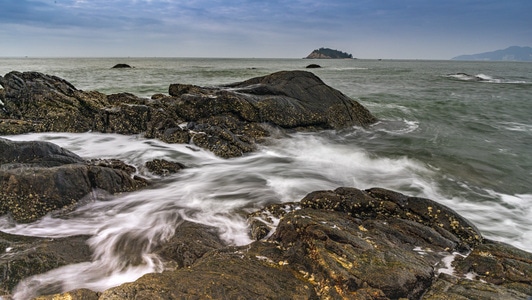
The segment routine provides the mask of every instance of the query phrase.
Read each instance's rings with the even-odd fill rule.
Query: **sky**
[[[532,0],[285,0],[33,0],[0,0],[0,57],[216,57],[239,58],[300,58],[321,47],[331,48],[350,53],[356,58],[369,59],[448,59],[459,55],[486,52],[514,46],[532,46]]]

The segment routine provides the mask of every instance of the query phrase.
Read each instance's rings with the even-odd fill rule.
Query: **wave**
[[[492,76],[480,73],[481,74],[472,75],[465,73],[457,73],[453,74],[449,74],[445,75],[445,77],[456,80],[474,82],[498,83],[515,84],[528,84],[532,83],[532,82],[521,80],[517,80],[500,78],[496,78]]]
[[[505,129],[510,131],[527,132],[531,132],[532,134],[532,124],[526,124],[515,122],[501,122],[500,125]]]

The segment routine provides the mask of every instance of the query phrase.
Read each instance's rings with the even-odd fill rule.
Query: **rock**
[[[182,268],[157,274],[147,274],[133,283],[129,283],[104,291],[99,300],[124,299],[319,299],[310,283],[301,276],[296,275],[291,269],[268,258],[269,253],[263,253],[261,248],[262,243],[257,242],[249,247],[233,248],[211,251],[193,264],[190,268]],[[276,251],[270,245],[266,245],[265,252]]]
[[[169,88],[170,96],[158,95],[149,100],[126,93],[107,95],[95,92],[80,91],[64,79],[35,72],[11,72],[0,78],[0,84],[4,87],[3,100],[3,117],[0,121],[0,134],[19,134],[29,132],[44,132],[48,131],[77,132],[95,131],[107,133],[134,134],[144,133],[147,138],[158,138],[169,143],[192,143],[225,158],[240,156],[256,149],[256,145],[269,135],[269,126],[285,129],[305,131],[327,129],[339,129],[351,126],[368,126],[376,121],[375,117],[360,104],[327,85],[312,73],[301,71],[285,71],[219,87],[202,87],[185,84],[172,84]]]
[[[0,134],[18,134],[28,132],[46,132],[50,131],[67,132],[85,132],[93,129],[95,117],[100,109],[108,103],[105,95],[97,92],[85,92],[78,90],[71,84],[65,80],[55,76],[46,75],[36,72],[11,72],[2,77],[0,75],[0,84],[4,87],[5,93],[3,102],[7,114],[0,124]]]
[[[94,160],[90,162],[85,162],[71,152],[47,142],[13,142],[0,138],[0,150],[5,154],[0,159],[0,215],[9,213],[18,222],[32,222],[51,212],[60,210],[69,211],[89,200],[92,192],[96,189],[103,190],[112,194],[137,190],[147,185],[147,181],[133,176],[135,168],[118,161],[110,161]]]
[[[321,66],[317,64],[310,64],[305,67],[307,68],[321,68]]]
[[[6,169],[24,166],[49,167],[58,166],[66,164],[82,163],[83,159],[77,155],[52,143],[46,142],[21,142],[11,141],[7,139],[0,138],[0,163],[1,169]]]
[[[122,63],[120,63],[115,65],[111,68],[117,69],[115,68],[133,68],[130,65]]]
[[[227,245],[220,239],[218,231],[216,228],[200,224],[185,221],[185,222],[179,225],[175,232],[173,237],[160,246],[155,252],[165,261],[175,263],[177,268],[187,268],[192,265],[206,253],[213,250],[220,249]]]
[[[176,233],[176,241],[190,245],[200,245],[198,256],[186,246],[169,247],[164,258],[179,261],[177,269],[157,274],[148,274],[133,283],[127,283],[104,292],[100,299],[129,299],[230,298],[347,299],[527,299],[532,293],[532,255],[505,244],[485,240],[471,223],[452,210],[429,199],[418,198],[379,188],[362,191],[354,188],[339,188],[334,191],[319,191],[311,193],[299,202],[271,205],[249,216],[252,230],[257,230],[257,241],[243,247],[227,247],[218,242],[210,230],[202,225],[185,224],[184,235]],[[448,268],[447,262],[450,255],[455,258],[453,276],[440,270]],[[467,274],[476,274],[477,278],[465,279]],[[275,232],[266,233],[277,224]],[[184,263],[184,257],[190,257],[189,263]],[[179,253],[190,253],[184,256]]]
[[[44,296],[37,297],[32,300],[98,300],[101,294],[102,293],[92,291],[87,289],[80,289],[76,290],[60,294]]]
[[[162,159],[157,159],[150,161],[145,164],[146,168],[151,172],[157,175],[164,176],[168,176],[166,175],[177,173],[177,172],[186,167],[182,164],[177,162],[172,162]]]
[[[29,237],[7,234],[0,231],[0,295],[7,295],[17,284],[22,279],[48,271],[65,265],[83,262],[91,260],[91,252],[86,242],[89,236],[74,236],[66,238],[43,238]]]

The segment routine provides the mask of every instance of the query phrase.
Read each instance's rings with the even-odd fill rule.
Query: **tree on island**
[[[351,59],[353,58],[352,54],[333,49],[327,48],[322,47],[313,51],[312,53],[307,56],[307,58],[326,58],[343,59],[347,58]]]

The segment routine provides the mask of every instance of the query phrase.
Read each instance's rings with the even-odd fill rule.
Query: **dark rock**
[[[317,64],[310,64],[305,67],[307,68],[321,68],[321,66]]]
[[[64,79],[35,72],[11,72],[0,78],[0,83],[4,88],[2,95],[2,118],[0,122],[0,134],[19,134],[29,132],[45,132],[49,131],[76,132],[98,131],[108,133],[133,134],[145,133],[147,138],[157,138],[169,143],[193,143],[222,157],[234,157],[256,150],[256,145],[269,135],[268,126],[300,130],[338,129],[351,126],[368,126],[376,121],[369,111],[355,101],[325,84],[312,73],[301,71],[284,71],[220,87],[201,87],[193,85],[173,84],[168,88],[170,96],[158,95],[152,99],[145,99],[126,93],[107,95],[95,92],[86,92],[78,90]],[[194,124],[192,133],[192,127],[182,127],[186,124]]]
[[[111,68],[133,68],[130,65],[122,63],[118,63],[120,64],[117,64]]]
[[[265,76],[251,79],[240,83],[235,83],[227,87],[235,88],[236,92],[251,95],[246,97],[247,101],[252,104],[256,111],[252,116],[260,115],[259,122],[268,122],[283,128],[313,127],[324,129],[338,129],[350,126],[366,126],[375,122],[376,118],[357,102],[349,98],[340,92],[328,86],[312,73],[303,71],[284,71]]]
[[[52,143],[46,142],[18,142],[0,138],[0,165],[1,169],[12,168],[26,165],[30,166],[45,167],[51,167],[74,163],[82,163],[84,160],[77,155]]]
[[[177,162],[172,162],[162,159],[156,159],[145,163],[146,168],[151,172],[157,175],[164,176],[176,173],[186,167],[182,164]]]
[[[93,129],[95,117],[100,109],[108,104],[106,95],[95,92],[85,92],[78,90],[71,84],[65,80],[55,76],[46,75],[36,72],[11,72],[2,77],[0,75],[0,84],[4,87],[5,93],[4,104],[7,114],[0,124],[0,134],[18,134],[28,132],[45,132],[49,131],[70,132],[85,132]]]
[[[166,261],[171,261],[175,263],[178,268],[185,268],[189,267],[193,264],[206,253],[213,250],[220,249],[227,245],[220,239],[218,231],[216,228],[200,224],[189,222],[184,222],[178,226],[172,238],[159,247],[155,252]]]
[[[41,238],[29,237],[7,234],[0,231],[0,267],[0,295],[7,295],[16,286],[19,281],[25,278],[52,270],[61,266],[88,261],[91,261],[91,252],[86,242],[89,236],[76,236],[65,238]]]
[[[17,222],[31,222],[36,220],[50,212],[61,209],[65,211],[71,210],[85,201],[90,201],[87,197],[94,189],[100,189],[112,194],[137,190],[148,185],[146,180],[133,176],[134,168],[118,161],[107,161],[95,160],[91,162],[84,162],[76,155],[48,142],[13,142],[0,138],[0,149],[4,154],[0,159],[0,214],[10,213]]]

